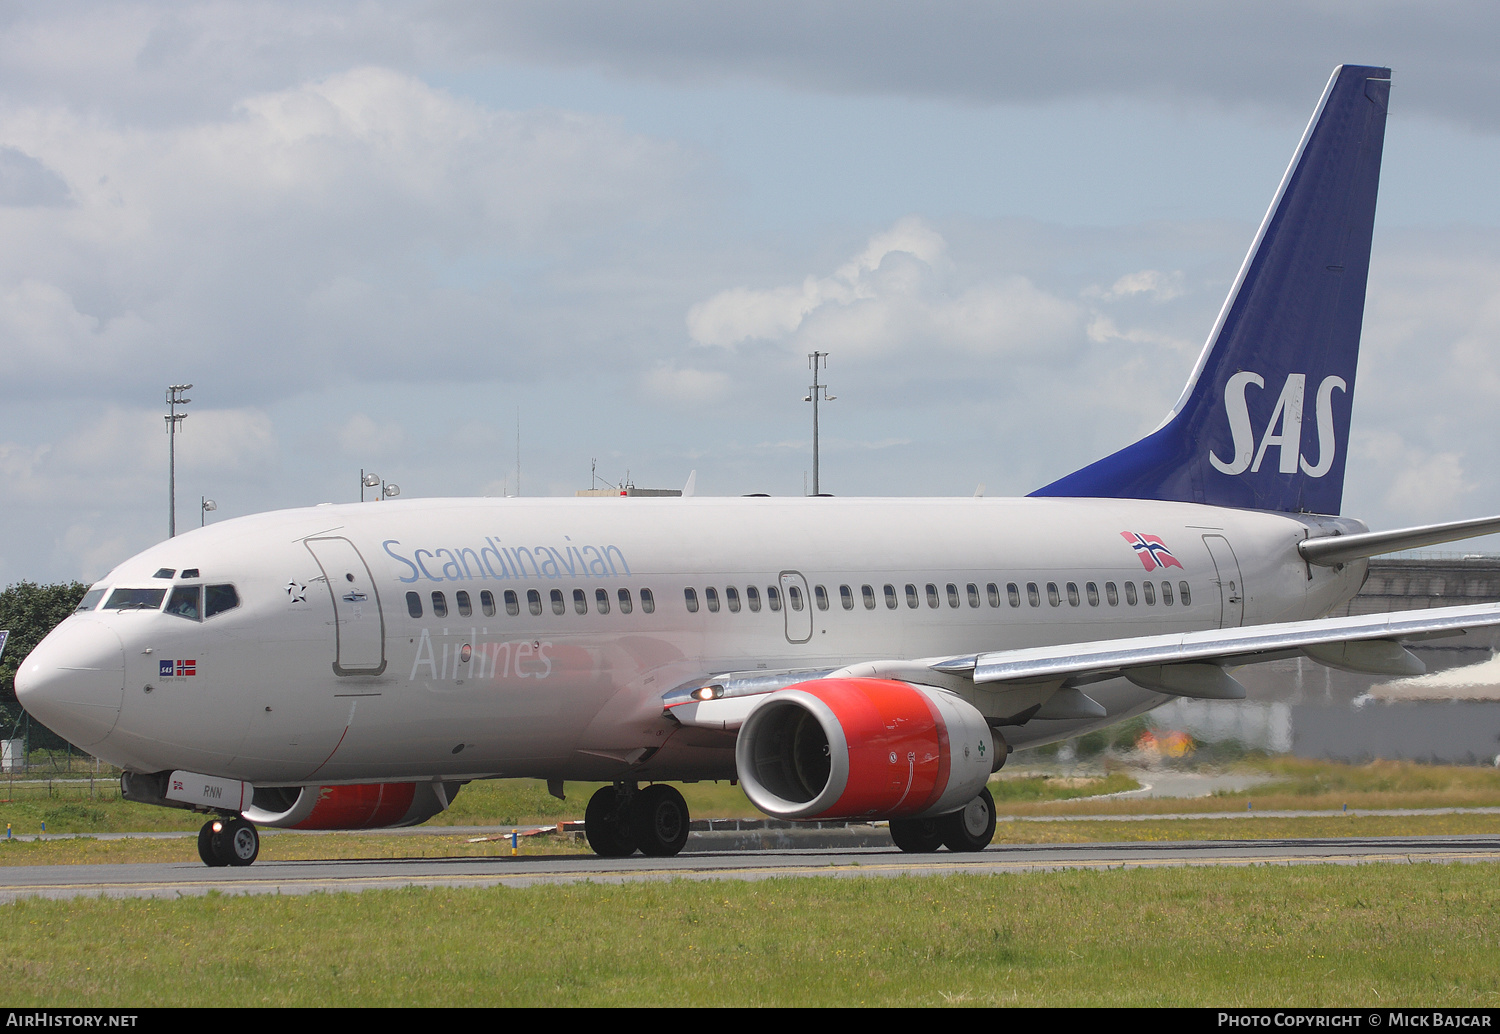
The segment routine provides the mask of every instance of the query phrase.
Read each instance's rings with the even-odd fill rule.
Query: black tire
[[[254,863],[258,857],[259,845],[259,834],[254,824],[242,818],[237,818],[224,824],[223,829],[214,839],[214,853],[221,855],[228,865],[239,867],[248,866]]]
[[[933,819],[894,819],[889,821],[889,832],[894,843],[901,851],[913,853],[934,853],[944,842],[939,820]]]
[[[653,784],[637,792],[633,797],[630,808],[631,831],[635,843],[645,855],[655,857],[668,857],[677,855],[686,843],[689,831],[689,811],[683,796],[674,788],[665,784]]]
[[[586,808],[585,817],[585,832],[589,845],[598,856],[610,858],[623,858],[633,854],[636,846],[625,819],[619,796],[613,787],[603,787],[592,796]]]
[[[198,837],[198,848],[201,860],[209,867],[221,867],[229,864],[227,858],[221,857],[214,847],[214,840],[217,834],[214,828],[216,824],[221,824],[222,820],[215,819],[208,822],[201,828]]]
[[[992,796],[986,788],[964,808],[957,812],[942,816],[937,821],[942,833],[942,842],[951,852],[975,852],[984,850],[992,841],[996,826],[996,811]]]

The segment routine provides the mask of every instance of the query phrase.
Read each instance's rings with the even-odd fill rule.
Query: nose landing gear
[[[259,850],[259,834],[254,824],[241,817],[229,819],[220,817],[207,822],[201,829],[198,836],[198,848],[201,860],[210,867],[234,866],[249,866],[257,859]]]

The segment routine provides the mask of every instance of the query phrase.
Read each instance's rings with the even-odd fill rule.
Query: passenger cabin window
[[[891,583],[884,585],[884,594],[886,601],[887,608],[891,610],[897,609],[898,605],[898,599],[895,587]]]
[[[178,586],[173,589],[166,606],[166,613],[196,621],[201,619],[200,592],[200,586]]]
[[[925,588],[927,601],[930,608],[937,608],[939,605],[939,598],[937,586],[932,583],[926,583]]]
[[[905,592],[909,609],[916,609],[919,605],[918,593],[915,584],[909,583],[905,586]]]
[[[630,591],[624,588],[620,588],[617,593],[617,599],[621,613],[627,615],[632,613],[633,607],[633,603]]]
[[[640,600],[643,613],[648,614],[654,613],[655,604],[652,592],[649,588],[642,588],[640,591]]]
[[[951,609],[960,607],[959,593],[956,584],[949,583],[945,586],[948,603]]]
[[[1116,584],[1112,582],[1105,582],[1105,588],[1106,600],[1110,606],[1118,606],[1119,602],[1118,590]]]
[[[781,609],[781,602],[779,590],[774,586],[768,586],[766,590],[766,597],[769,610],[773,612],[779,612]]]
[[[1093,582],[1088,582],[1085,587],[1085,590],[1088,602],[1091,607],[1098,607],[1100,604],[1100,598],[1097,584]]]
[[[1138,601],[1137,598],[1137,593],[1135,585],[1132,581],[1127,581],[1124,586],[1126,602],[1128,606],[1136,606]]]
[[[757,614],[761,608],[761,601],[759,591],[754,585],[746,587],[746,599],[750,611]]]
[[[533,616],[540,616],[542,613],[542,603],[539,591],[535,589],[527,590],[528,609]]]
[[[481,606],[484,616],[495,616],[496,612],[496,605],[494,595],[490,590],[483,590],[480,594]]]
[[[551,608],[554,614],[559,616],[564,614],[566,607],[563,592],[559,589],[552,589],[550,595]]]
[[[1148,606],[1154,606],[1156,602],[1154,584],[1148,581],[1143,583],[1142,588],[1145,604]]]
[[[472,615],[471,599],[467,591],[460,590],[456,592],[455,602],[456,602],[458,613],[461,616],[467,617]]]
[[[1027,593],[1029,605],[1034,608],[1040,607],[1041,603],[1040,596],[1037,584],[1032,582],[1027,582]]]
[[[850,610],[854,609],[854,598],[852,589],[848,584],[842,584],[839,588],[841,603],[843,609]]]
[[[235,587],[231,584],[217,584],[204,586],[204,618],[212,618],[218,614],[238,607],[240,602]]]
[[[876,598],[874,590],[871,585],[865,584],[861,586],[861,594],[865,609],[872,610],[876,608]]]
[[[406,593],[406,600],[409,616],[415,619],[420,619],[423,615],[423,608],[420,594],[414,591],[410,591]]]
[[[829,597],[826,588],[822,585],[814,585],[814,594],[815,600],[818,610],[826,612],[829,608]]]
[[[581,589],[573,589],[573,596],[575,613],[581,616],[588,614],[588,603],[586,593]]]
[[[431,593],[431,598],[434,616],[439,618],[446,617],[448,612],[446,599],[444,593],[436,591]]]
[[[1049,582],[1047,585],[1047,593],[1049,605],[1053,607],[1058,607],[1061,603],[1061,598],[1059,588],[1056,583]]]
[[[1014,608],[1019,608],[1021,605],[1021,599],[1019,589],[1017,583],[1007,583],[1007,596],[1009,605]]]
[[[1186,607],[1191,605],[1191,595],[1189,585],[1186,581],[1180,581],[1179,586],[1181,604]]]
[[[718,592],[715,587],[708,587],[705,591],[705,596],[707,604],[708,610],[713,613],[718,613],[720,610],[720,600]]]
[[[519,599],[517,593],[513,590],[506,590],[503,595],[506,612],[508,616],[514,617],[519,615]]]
[[[684,590],[684,596],[686,608],[689,613],[697,613],[699,609],[699,602],[696,590],[690,587]]]
[[[92,611],[98,604],[106,592],[106,588],[94,588],[89,590],[75,608],[75,612]]]
[[[979,608],[981,604],[979,590],[977,584],[969,583],[966,588],[968,601],[970,608]]]
[[[1161,584],[1161,597],[1164,606],[1172,606],[1174,601],[1173,598],[1173,591],[1171,583],[1165,580]]]
[[[606,615],[610,613],[611,606],[608,591],[603,589],[596,589],[595,594],[596,611],[601,615]]]
[[[1066,586],[1068,601],[1070,606],[1076,607],[1080,605],[1081,600],[1077,584],[1069,581]]]
[[[800,612],[804,609],[805,603],[802,592],[799,586],[795,585],[790,585],[786,589],[788,604],[794,612]]]

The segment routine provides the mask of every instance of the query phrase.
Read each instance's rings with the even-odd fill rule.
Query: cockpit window
[[[238,607],[240,602],[235,587],[231,584],[219,584],[204,586],[204,616],[210,618],[219,613]]]
[[[95,609],[107,590],[107,587],[91,588],[84,596],[75,609],[75,612],[91,611]]]
[[[175,575],[175,569],[167,568],[162,568],[157,570],[153,576],[153,578],[170,579]]]
[[[165,599],[167,590],[163,588],[117,588],[110,594],[104,609],[126,610],[157,610]]]
[[[201,586],[192,586],[177,586],[173,590],[167,604],[166,612],[173,615],[194,620],[201,620],[200,594]]]

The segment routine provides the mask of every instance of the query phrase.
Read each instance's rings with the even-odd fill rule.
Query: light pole
[[[186,414],[177,414],[177,407],[187,405],[191,400],[181,394],[194,386],[190,384],[170,385],[166,390],[166,401],[169,407],[169,413],[165,418],[169,433],[169,537],[175,537],[175,433],[179,422],[186,419]]]
[[[376,501],[383,499],[393,498],[400,495],[400,487],[393,483],[387,484],[378,474],[371,472],[365,472],[362,468],[360,478],[361,502],[365,501],[365,489],[379,487],[379,493]]]
[[[201,496],[200,505],[200,528],[206,524],[206,512],[216,511],[217,505],[215,501]]]
[[[827,395],[824,390],[827,386],[819,383],[818,374],[820,366],[825,369],[828,353],[816,351],[808,355],[810,366],[814,373],[814,383],[803,401],[813,403],[813,463],[812,496],[817,497],[820,493],[819,470],[819,401],[835,401],[836,396]]]

